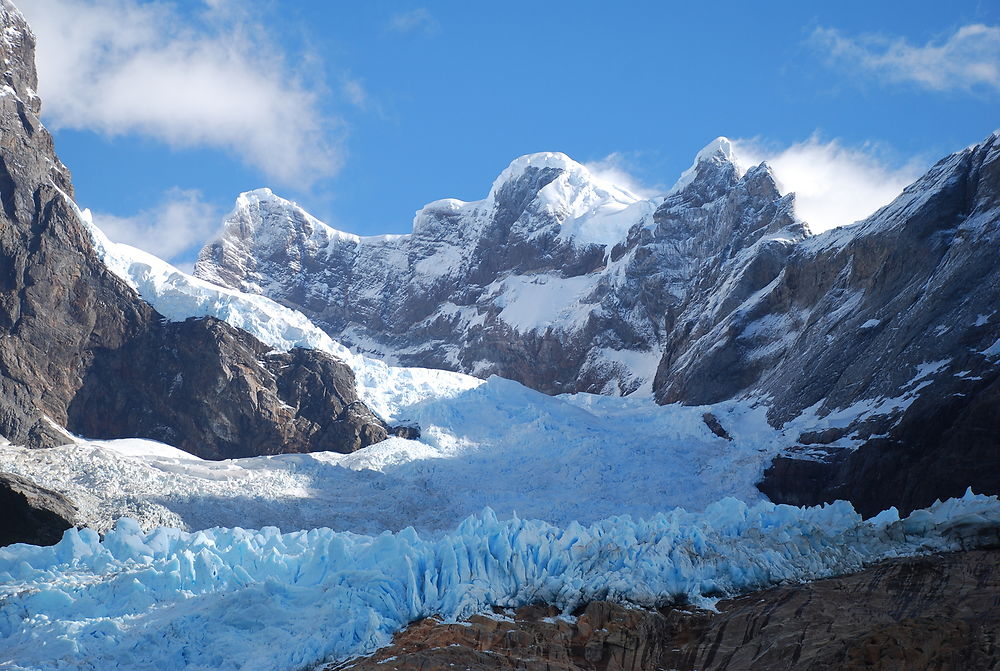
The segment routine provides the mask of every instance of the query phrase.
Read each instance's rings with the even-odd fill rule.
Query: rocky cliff
[[[712,328],[732,334],[722,346],[738,350],[748,345],[740,337],[756,324],[783,324],[782,329],[752,343],[771,352],[767,366],[754,376],[754,392],[770,398],[772,421],[778,424],[806,408],[820,416],[842,416],[840,426],[821,435],[801,435],[800,445],[773,466],[763,484],[764,492],[779,500],[804,504],[847,497],[869,515],[891,505],[910,509],[959,493],[969,484],[978,491],[1000,492],[1000,376],[1000,267],[995,259],[1000,245],[1000,134],[994,134],[982,143],[942,160],[891,204],[855,227],[835,230],[799,245],[776,282],[744,314],[726,318]],[[704,343],[696,343],[677,359],[689,365],[661,366],[662,401],[695,396],[714,363]],[[851,438],[865,438],[857,451],[836,448]]]
[[[0,472],[0,510],[4,511],[0,519],[0,548],[15,543],[27,543],[35,545],[53,545],[61,540],[64,532],[78,522],[77,509],[71,501],[60,493],[46,489],[23,477],[14,474]]]
[[[38,120],[41,103],[35,92],[34,38],[20,13],[6,0],[0,4],[0,58],[4,82],[0,92],[0,341],[0,433],[12,442],[41,446],[69,441],[66,430],[90,437],[134,436],[161,439],[207,458],[321,449],[348,451],[386,437],[385,425],[359,404],[349,367],[317,351],[273,354],[252,337],[225,324],[206,319],[171,325],[101,264],[71,202],[73,191],[69,173],[55,154],[51,136]]]
[[[527,671],[652,671],[663,669],[710,671],[755,669],[789,671],[805,669],[907,671],[918,669],[957,671],[999,668],[1000,656],[996,643],[1000,630],[1000,551],[977,551],[888,561],[853,575],[776,588],[719,602],[717,612],[680,608],[649,611],[593,601],[572,618],[544,606],[530,606],[492,617],[474,616],[467,622],[446,624],[432,618],[419,621],[397,635],[393,644],[368,657],[329,667],[325,671],[383,669],[432,671],[459,668],[477,671],[523,669]]]

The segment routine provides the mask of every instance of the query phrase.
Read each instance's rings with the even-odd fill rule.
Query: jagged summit
[[[449,368],[481,375],[496,373],[550,392],[580,390],[625,394],[651,382],[662,338],[671,326],[669,310],[685,297],[703,263],[753,248],[763,236],[777,235],[789,245],[806,234],[791,212],[791,198],[780,196],[767,170],[740,178],[731,141],[717,137],[701,151],[672,198],[641,198],[605,180],[563,153],[545,152],[520,156],[501,172],[484,200],[469,202],[449,198],[432,202],[416,213],[412,234],[361,238],[336,231],[268,191],[245,193],[227,221],[223,237],[204,248],[195,267],[197,276],[248,292],[265,294],[303,311],[345,344],[409,365]]]
[[[721,174],[730,178],[726,181],[732,182],[743,176],[746,171],[745,167],[738,160],[731,141],[723,136],[719,136],[705,146],[697,153],[693,162],[689,168],[683,172],[677,181],[667,192],[668,197],[682,192],[698,179],[718,181]]]
[[[696,155],[694,165],[707,160],[716,160],[720,159],[732,162],[737,161],[732,142],[726,136],[719,136],[703,147]]]
[[[520,216],[528,209],[546,215],[560,225],[559,237],[583,244],[613,245],[624,240],[631,225],[659,203],[660,197],[643,199],[624,187],[597,176],[586,166],[559,152],[537,152],[515,158],[494,180],[486,197],[477,201],[464,201],[452,197],[428,202],[414,216],[414,232],[429,219],[458,216],[462,212],[503,210],[516,210],[515,215]],[[331,227],[311,215],[297,203],[278,196],[268,187],[245,191],[237,197],[233,210],[227,218],[227,231],[236,222],[238,230],[245,232],[249,221],[247,215],[271,227],[302,227],[327,232],[330,237],[348,238],[358,242],[366,238],[381,240],[388,236],[360,236]],[[732,164],[742,174],[730,140],[720,136],[700,150],[690,168],[686,170],[668,194],[681,191],[710,166]]]

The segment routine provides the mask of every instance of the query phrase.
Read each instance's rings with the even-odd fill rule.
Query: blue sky
[[[414,210],[441,197],[482,198],[494,177],[516,156],[533,151],[561,151],[651,193],[672,183],[701,146],[720,134],[738,139],[745,155],[772,160],[786,188],[818,189],[807,205],[824,227],[863,216],[933,161],[984,137],[1000,125],[1000,4],[987,2],[688,3],[512,2],[239,2],[223,0],[171,4],[133,0],[20,0],[38,36],[43,119],[54,131],[58,152],[74,173],[78,199],[113,236],[189,264],[193,249],[211,235],[239,192],[267,185],[337,227],[363,234],[408,232]]]

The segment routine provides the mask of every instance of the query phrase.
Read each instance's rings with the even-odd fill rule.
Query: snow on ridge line
[[[158,257],[128,245],[112,242],[94,222],[89,210],[80,210],[73,199],[62,194],[89,233],[98,256],[108,269],[138,293],[140,297],[170,321],[181,321],[193,317],[212,316],[249,333],[267,345],[281,351],[299,347],[320,350],[345,361],[354,370],[358,395],[374,411],[390,422],[408,418],[398,415],[404,408],[430,397],[447,397],[478,386],[484,381],[474,377],[445,370],[391,367],[381,361],[355,354],[313,324],[305,315],[263,296],[225,288],[187,274]]]
[[[0,645],[14,669],[186,668],[191,669],[298,668],[366,653],[390,642],[392,634],[414,620],[434,614],[455,620],[492,607],[512,607],[542,601],[569,611],[585,601],[605,599],[638,606],[659,606],[684,598],[708,607],[718,598],[769,586],[852,572],[880,559],[962,549],[987,540],[1000,526],[1000,500],[967,492],[965,496],[916,511],[902,521],[893,508],[866,522],[845,501],[813,509],[763,503],[751,507],[727,498],[696,515],[679,509],[644,520],[609,518],[586,527],[574,522],[562,528],[534,520],[498,520],[491,510],[465,520],[454,532],[436,540],[424,540],[412,529],[372,536],[316,530],[282,534],[276,529],[215,529],[191,534],[163,527],[145,535],[134,520],[123,520],[101,540],[95,531],[70,529],[56,547],[17,545],[0,550]]]

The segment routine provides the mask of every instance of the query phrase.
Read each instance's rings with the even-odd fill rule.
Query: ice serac
[[[173,444],[206,457],[245,456],[251,448],[259,453],[332,449],[347,451],[385,437],[386,427],[369,412],[356,412],[358,401],[350,368],[328,355],[312,351],[272,357],[257,339],[224,323],[205,319],[176,324],[167,322],[106,267],[95,250],[91,236],[72,201],[71,176],[55,154],[51,137],[38,120],[41,103],[35,92],[34,37],[18,10],[7,0],[0,0],[0,57],[4,79],[0,91],[0,339],[0,434],[15,443],[46,447],[72,441],[67,431],[92,437],[136,436],[169,440]],[[330,401],[324,412],[317,412],[317,396]]]
[[[333,230],[295,205],[264,189],[241,194],[220,238],[204,248],[195,267],[198,277],[244,291],[262,294],[304,312],[333,337],[361,351],[376,353],[403,365],[447,368],[484,377],[495,373],[548,393],[576,391],[625,394],[649,387],[677,309],[704,266],[750,263],[756,276],[766,275],[768,264],[756,256],[778,257],[807,232],[793,216],[790,198],[781,197],[766,166],[743,174],[725,137],[708,145],[667,198],[644,199],[598,178],[584,166],[559,153],[532,154],[515,159],[494,182],[485,200],[468,203],[448,198],[430,203],[416,214],[411,235],[360,237]]]
[[[313,669],[323,662],[345,661],[387,645],[396,631],[433,614],[451,621],[498,609],[548,603],[564,614],[577,613],[596,600],[652,609],[678,604],[713,605],[722,597],[854,572],[885,559],[995,546],[1000,538],[1000,505],[996,498],[967,495],[900,518],[892,511],[865,522],[845,503],[807,509],[761,503],[751,508],[729,498],[696,515],[679,509],[644,520],[620,516],[586,525],[574,523],[561,527],[534,520],[501,520],[488,510],[435,539],[421,536],[411,528],[369,536],[318,529],[283,534],[273,527],[254,530],[215,528],[191,534],[164,527],[143,534],[135,520],[123,519],[102,537],[94,529],[68,530],[59,544],[50,548],[20,545],[0,550],[0,646],[12,670],[177,668],[204,670]],[[854,613],[838,624],[835,607],[858,600],[840,595],[832,606],[807,609],[818,626],[810,627],[802,655],[820,658],[829,650],[824,635],[858,631]],[[919,593],[921,587],[961,586],[932,576],[926,581],[914,580],[905,585],[919,594],[878,599],[879,620],[887,622],[885,611],[932,602],[936,596]],[[735,622],[750,616],[757,626],[717,632],[727,651],[765,625],[751,604]],[[779,620],[796,620],[785,606],[760,645],[781,649],[782,632],[805,633],[800,624],[780,627]],[[965,604],[971,623],[994,623],[995,602],[981,596]],[[995,638],[973,636],[995,658]],[[979,573],[981,587],[996,592],[991,573]],[[864,591],[874,601],[880,591]]]

